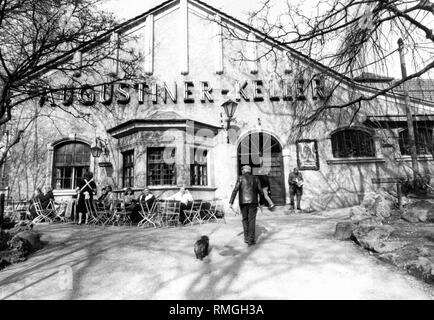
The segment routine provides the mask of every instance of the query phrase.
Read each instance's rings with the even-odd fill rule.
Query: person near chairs
[[[116,197],[111,186],[109,185],[105,187],[105,192],[104,196],[99,203],[103,205],[106,208],[111,208]]]
[[[131,188],[129,187],[125,189],[123,199],[125,205],[125,209],[128,210],[127,208],[130,208],[129,212],[135,205],[136,199],[134,198],[134,194]]]
[[[52,189],[52,187],[47,185],[48,186],[44,186],[43,191],[43,195],[40,201],[41,201],[41,205],[42,209],[46,209],[52,200],[54,204],[54,195]]]
[[[167,200],[171,200],[180,201],[180,208],[179,223],[184,224],[186,217],[184,211],[185,210],[191,209],[194,200],[192,195],[191,194],[188,190],[186,190],[185,186],[181,186],[179,191],[175,194],[169,197]]]
[[[156,197],[152,194],[148,188],[145,188],[141,193],[138,198],[136,202],[135,200],[132,206],[126,207],[126,210],[131,212],[130,217],[133,223],[139,223],[142,218],[139,212],[141,210],[140,201],[142,204],[143,208],[147,208],[150,210],[153,206],[154,202],[156,201]]]
[[[266,170],[262,167],[259,171],[259,175],[258,177],[260,181],[263,192],[264,193],[260,193],[260,199],[259,204],[262,205],[267,205],[270,210],[274,210],[275,206],[271,198],[270,199],[271,191],[270,184],[268,176]]]
[[[34,194],[31,199],[30,202],[29,211],[30,217],[32,220],[36,218],[37,215],[35,205],[34,207],[34,202],[37,201],[43,202],[41,201],[44,200],[44,195],[40,187],[37,187],[34,192]]]
[[[101,193],[97,200],[98,202],[102,202],[107,196],[109,192],[110,191],[106,188],[108,187],[104,187],[101,189]]]
[[[78,224],[82,224],[82,217],[84,213],[86,217],[85,220],[85,224],[88,224],[89,213],[86,206],[86,199],[88,199],[91,204],[93,200],[93,196],[96,192],[96,188],[97,188],[96,184],[93,180],[93,173],[90,172],[86,172],[83,179],[79,180],[76,190],[78,197],[76,210],[79,215],[79,219]]]

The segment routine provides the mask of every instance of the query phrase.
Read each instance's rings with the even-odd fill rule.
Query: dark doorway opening
[[[261,172],[266,172],[270,180],[271,198],[276,205],[285,205],[285,199],[284,168],[283,164],[282,147],[275,137],[269,134],[261,132],[254,132],[245,137],[239,144],[237,152],[238,174],[241,174],[241,167],[244,165],[249,165],[253,168],[252,173],[255,175],[260,175],[260,169],[265,170]]]

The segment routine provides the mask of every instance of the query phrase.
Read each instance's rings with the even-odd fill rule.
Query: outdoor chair
[[[37,216],[33,220],[32,222],[36,224],[39,223],[45,222],[50,223],[54,222],[53,221],[52,217],[55,216],[55,210],[51,208],[48,207],[44,209],[42,207],[40,200],[33,200],[33,203],[35,210]]]
[[[48,208],[52,209],[54,214],[53,221],[54,222],[67,222],[67,220],[65,216],[65,210],[62,211],[62,204],[57,204],[51,199],[47,207]]]
[[[194,200],[192,205],[190,209],[184,210],[184,213],[186,218],[186,222],[190,223],[190,225],[193,225],[195,221],[199,222],[200,225],[201,223],[202,225],[203,221],[201,217],[201,209],[203,201],[201,200]]]
[[[218,215],[221,215],[221,219],[226,223],[223,205],[221,199],[213,199],[211,203],[209,210],[205,210],[207,217],[207,222],[211,222],[214,221],[218,223],[219,222]]]
[[[88,218],[88,224],[91,225],[100,225],[104,226],[105,224],[109,222],[112,217],[112,214],[109,209],[103,203],[99,203],[95,200],[85,199],[85,202],[89,217]]]
[[[166,226],[170,226],[173,225],[177,226],[179,224],[180,208],[180,201],[172,200],[166,200],[165,203],[164,207],[164,211],[162,213],[163,220]]]
[[[142,227],[151,226],[155,228],[157,227],[157,224],[160,224],[158,220],[158,212],[157,208],[158,204],[155,200],[150,209],[147,202],[142,203],[142,199],[143,195],[139,197],[139,202],[141,210],[140,209],[139,213],[143,219],[138,223],[138,227]]]
[[[121,225],[127,225],[132,226],[132,221],[130,216],[130,212],[126,211],[126,205],[124,200],[114,200],[112,206],[111,206],[113,214],[108,223],[113,223],[114,226],[116,224]]]

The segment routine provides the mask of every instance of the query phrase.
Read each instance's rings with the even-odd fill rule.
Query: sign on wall
[[[297,156],[298,170],[319,170],[319,159],[318,154],[317,141],[315,140],[303,139],[305,140],[298,140],[296,143]]]

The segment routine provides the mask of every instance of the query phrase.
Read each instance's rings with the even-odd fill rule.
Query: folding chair
[[[172,224],[176,224],[176,227],[179,223],[180,209],[180,201],[172,200],[166,200],[163,216],[165,220],[166,226],[170,226]]]
[[[53,209],[49,208],[43,209],[40,200],[33,200],[33,203],[37,217],[33,219],[33,221],[32,222],[36,224],[39,223],[45,222],[52,223],[53,221],[50,215],[55,215],[55,213]]]
[[[54,211],[52,212],[54,213],[53,222],[65,222],[67,221],[65,216],[64,214],[66,210],[66,208],[62,212],[62,205],[64,204],[58,204],[57,208],[56,205],[56,203],[51,199],[47,207],[47,209],[49,208]]]
[[[157,228],[158,219],[156,217],[158,213],[157,206],[157,200],[156,202],[155,200],[150,209],[146,200],[143,205],[142,199],[143,195],[139,197],[139,200],[141,211],[140,209],[139,213],[143,219],[138,223],[137,227],[148,226],[152,226],[155,228]]]
[[[114,201],[112,208],[113,214],[112,218],[109,218],[109,222],[112,222],[114,226],[117,222],[118,225],[127,225],[132,226],[132,221],[130,217],[130,213],[126,211],[126,205],[124,200],[117,201],[119,202]]]
[[[192,205],[191,208],[192,209],[184,210],[185,218],[186,216],[186,221],[188,221],[192,226],[194,223],[194,221],[200,222],[198,223],[202,225],[203,221],[201,217],[201,209],[203,201],[201,200],[194,200]]]
[[[88,224],[91,225],[100,225],[104,226],[109,220],[110,216],[110,212],[109,211],[103,203],[99,203],[95,200],[85,199],[85,202],[89,217],[88,218]]]
[[[161,200],[156,200],[153,205],[153,209],[152,209],[154,214],[154,218],[157,224],[161,227],[165,226],[166,224],[166,220],[165,222],[166,217],[165,214],[167,206],[167,201],[169,200],[165,200],[159,199]]]
[[[221,215],[224,222],[225,223],[226,223],[223,205],[221,199],[213,199],[211,203],[210,208],[209,210],[206,210],[207,216],[208,214],[207,222],[209,222],[216,221],[218,224],[219,220],[217,216],[217,215]]]

